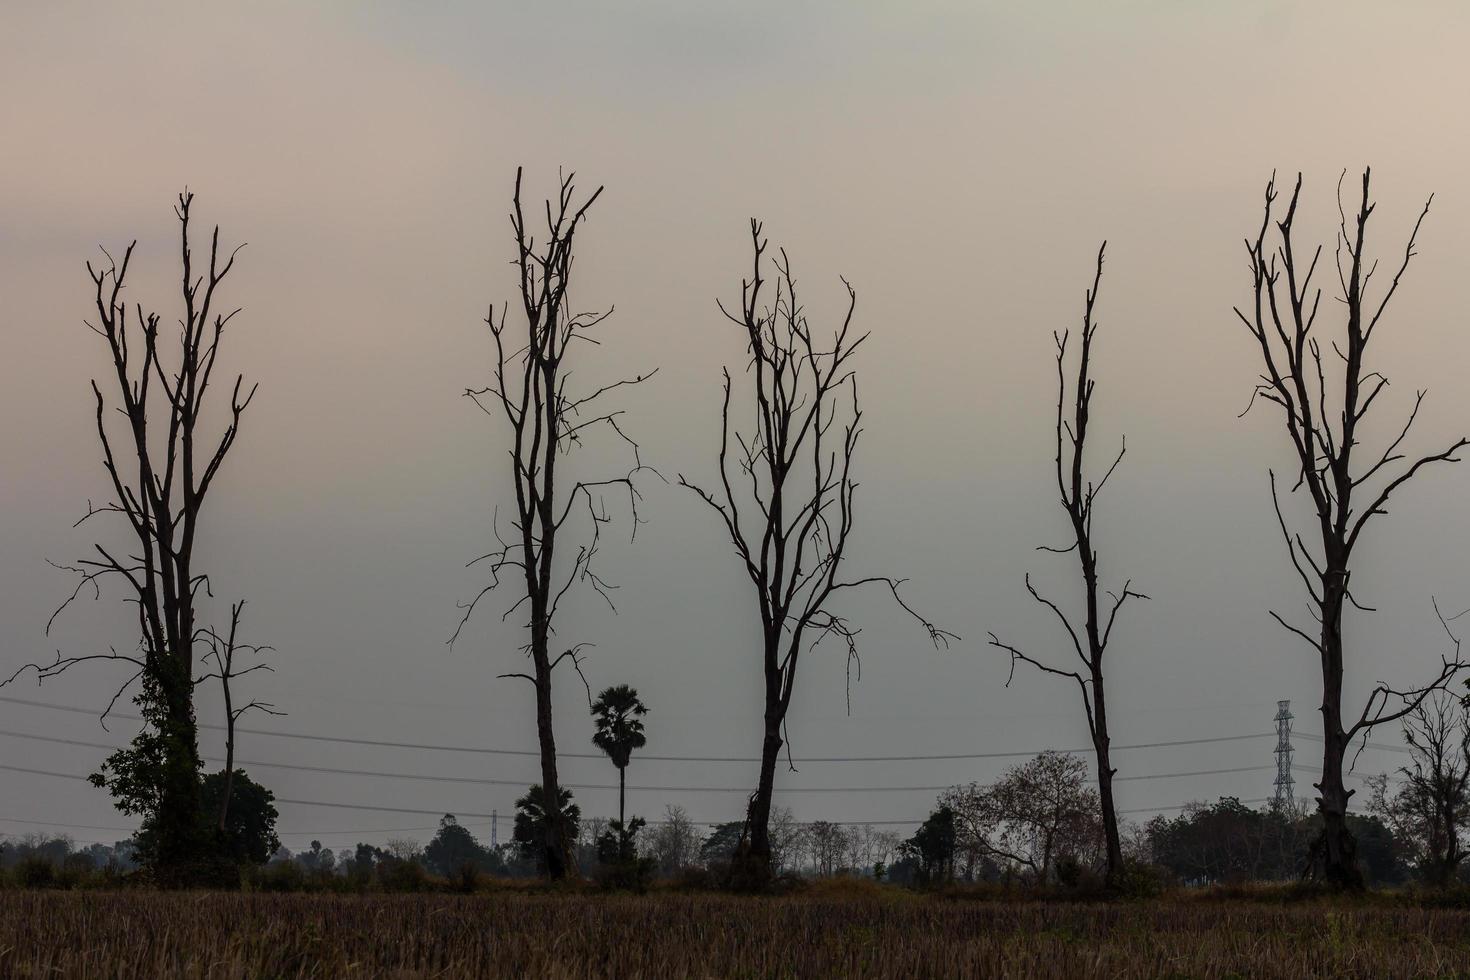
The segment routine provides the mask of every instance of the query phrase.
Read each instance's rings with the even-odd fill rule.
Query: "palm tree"
[[[605,752],[619,771],[619,829],[625,828],[625,772],[633,751],[646,745],[643,725],[639,718],[649,712],[635,689],[627,684],[606,688],[591,706],[597,729],[592,739],[594,745]]]
[[[547,839],[550,817],[546,795],[541,783],[529,787],[527,793],[517,800],[512,839],[519,847],[523,855],[534,856],[541,874],[549,871],[544,843]],[[580,807],[572,801],[572,792],[564,787],[557,787],[557,800],[562,832],[574,841],[579,831]]]

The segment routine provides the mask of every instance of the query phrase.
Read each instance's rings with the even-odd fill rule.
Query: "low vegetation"
[[[251,893],[190,894],[137,891],[85,895],[31,890],[0,892],[0,974],[7,977],[102,976],[121,978],[304,976],[647,977],[952,977],[956,976],[1121,977],[1452,976],[1470,972],[1470,912],[1351,900],[1269,903],[1225,900],[1125,903],[946,900],[874,885],[853,890],[829,886],[780,899],[678,894],[611,896],[551,892],[404,896],[282,895]]]

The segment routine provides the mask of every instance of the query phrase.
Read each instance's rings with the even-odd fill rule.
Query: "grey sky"
[[[71,584],[45,562],[76,557],[90,540],[69,526],[104,488],[86,383],[107,365],[87,329],[86,258],[139,237],[133,298],[171,313],[176,294],[171,197],[187,182],[201,220],[246,243],[226,298],[244,306],[224,356],[262,386],[209,511],[202,558],[215,580],[215,615],[246,597],[248,634],[282,651],[257,690],[290,712],[280,731],[532,749],[529,690],[493,675],[516,667],[517,632],[488,612],[450,652],[456,605],[482,582],[464,563],[485,549],[503,478],[504,433],[459,395],[490,367],[484,305],[509,296],[507,204],[516,164],[542,194],[562,165],[607,188],[580,243],[576,297],[584,308],[617,305],[604,355],[586,378],[659,365],[656,381],[623,399],[647,459],[666,474],[713,475],[720,365],[739,363],[741,343],[713,306],[739,289],[752,213],[789,249],[816,316],[839,311],[842,273],[858,288],[858,322],[874,334],[859,363],[866,415],[854,567],[908,577],[908,598],[965,640],[943,653],[879,602],[859,604],[864,670],[846,716],[842,657],[834,647],[808,659],[789,726],[796,756],[1021,751],[1086,741],[1073,690],[1028,673],[1006,690],[1007,662],[983,643],[990,629],[1040,652],[1065,640],[1023,591],[1025,571],[1072,597],[1072,564],[1032,550],[1066,534],[1050,482],[1051,330],[1074,324],[1098,240],[1111,240],[1100,306],[1098,444],[1127,432],[1130,452],[1098,512],[1104,574],[1153,594],[1118,627],[1111,680],[1116,741],[1129,743],[1265,731],[1278,698],[1292,698],[1301,730],[1315,731],[1313,653],[1270,623],[1267,608],[1305,615],[1269,510],[1265,466],[1290,467],[1280,421],[1264,412],[1240,420],[1256,370],[1248,337],[1229,311],[1249,293],[1243,249],[1272,169],[1307,172],[1304,221],[1326,240],[1339,170],[1375,167],[1378,253],[1393,254],[1430,190],[1436,201],[1380,354],[1397,410],[1427,386],[1419,445],[1433,449],[1470,426],[1460,282],[1469,245],[1466,8],[1452,3],[710,4],[670,3],[233,5],[11,3],[0,17],[0,331],[0,666],[129,639],[127,615],[115,602],[81,604],[46,638],[42,626]],[[620,615],[587,600],[573,606],[561,635],[594,642],[592,683],[632,682],[651,704],[649,754],[756,755],[760,712],[752,598],[723,534],[687,492],[654,484],[636,545],[607,544]],[[1433,669],[1442,650],[1428,597],[1468,605],[1463,505],[1468,469],[1425,478],[1366,541],[1359,587],[1382,611],[1353,617],[1351,688]],[[281,798],[508,814],[516,789],[258,770]],[[533,762],[242,737],[243,759],[532,781]],[[0,772],[0,833],[26,831],[23,819],[123,826],[102,792],[63,780]],[[1005,761],[804,765],[777,787],[929,785],[994,778]],[[282,805],[285,842],[346,844],[376,828],[431,827],[434,818]],[[802,819],[920,819],[934,794],[777,792]],[[1217,795],[1266,796],[1265,772],[1122,783],[1119,806],[1138,810]],[[1264,741],[1126,752],[1120,776],[1271,763]],[[745,788],[756,766],[638,762],[629,783]],[[630,809],[654,817],[671,801],[703,821],[737,817],[740,792],[630,792]],[[99,751],[0,737],[0,756],[12,765],[86,773]],[[84,716],[0,704],[0,730],[107,740]],[[82,671],[18,696],[92,708],[110,693],[109,671]],[[561,746],[589,752],[585,699],[571,674],[557,691]],[[569,783],[613,782],[605,761],[567,760]],[[610,812],[613,794],[579,792],[586,812]],[[1397,760],[1369,754],[1359,770],[1378,771]]]

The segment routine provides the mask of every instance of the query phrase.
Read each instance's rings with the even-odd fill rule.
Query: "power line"
[[[278,836],[327,836],[436,830],[435,826],[416,826],[414,827],[401,827],[319,830],[276,830]],[[89,825],[37,819],[0,816],[0,823],[18,823],[49,827],[57,827],[73,829],[100,830],[132,834],[139,829],[135,826],[103,825]]]
[[[372,770],[350,769],[287,763],[242,760],[236,760],[239,766],[271,768],[327,774],[361,776],[463,784],[524,787],[525,780],[430,775],[426,774]],[[816,787],[783,787],[783,792],[822,793],[896,792],[939,792],[954,787],[955,782],[939,785]],[[1114,781],[1134,781],[1262,771],[1271,768],[1266,765],[1176,772],[1117,776]],[[628,790],[652,792],[697,792],[750,793],[750,786],[627,785]],[[1,730],[0,736],[102,749],[118,749],[111,744]],[[587,790],[618,790],[619,784],[574,783],[562,783],[568,789]],[[207,762],[224,762],[217,757],[201,756]]]
[[[290,799],[277,797],[274,802],[295,805],[377,812],[423,815],[427,816],[442,815],[445,811],[367,804],[354,804],[337,802]],[[85,781],[85,777],[64,773],[0,764],[0,770],[4,770]],[[1193,803],[1184,803],[1159,806],[1119,810],[1119,814],[1153,813],[1185,809]],[[833,821],[834,823],[884,825],[915,825],[923,823],[925,818],[900,820]],[[474,812],[458,812],[455,816],[486,820],[492,819],[494,814]],[[694,821],[689,822],[701,826],[715,826],[728,821]],[[1266,802],[1266,797],[1238,801],[1247,804]],[[662,823],[667,821],[653,820],[648,823]],[[386,831],[371,831],[377,833]]]
[[[51,827],[60,827],[74,829],[101,830],[123,832],[130,834],[136,832],[136,827],[124,827],[112,825],[89,825],[9,817],[0,817],[0,822],[20,823]]]
[[[277,738],[339,743],[377,747],[480,754],[539,757],[539,751],[403,742],[240,728],[236,728],[236,733]],[[826,763],[942,761],[1030,757],[1040,754],[1039,750],[997,752],[875,756],[812,757],[796,760],[803,763]],[[1112,745],[1112,750],[1124,750],[1218,743],[1275,737],[1274,731],[1247,734]],[[645,754],[638,757],[646,761],[745,763],[761,762],[760,757],[706,756],[668,756]],[[97,716],[98,712],[75,707],[0,695],[1,702]],[[603,759],[602,753],[558,752],[558,758]],[[1092,746],[1051,750],[1063,753],[1092,753]],[[111,716],[127,720],[142,721],[140,716],[117,713]],[[212,730],[224,730],[225,726],[199,722],[199,727]]]
[[[7,764],[0,764],[0,770],[22,773],[78,780],[88,782],[86,777],[65,773],[15,766]]]
[[[1405,754],[1411,754],[1413,750],[1407,746],[1368,741],[1361,743],[1368,748],[1384,751]],[[1324,738],[1320,735],[1299,732],[1295,732],[1295,736],[1314,742],[1323,742]]]

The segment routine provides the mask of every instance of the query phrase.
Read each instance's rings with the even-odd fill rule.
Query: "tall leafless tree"
[[[196,678],[196,684],[215,679],[219,681],[223,700],[226,738],[226,751],[223,788],[218,809],[217,828],[220,834],[226,833],[229,808],[233,793],[236,724],[239,718],[252,710],[276,716],[285,715],[271,703],[253,699],[236,704],[233,683],[238,678],[257,671],[273,672],[274,668],[267,663],[255,663],[244,666],[237,663],[236,656],[241,653],[258,656],[273,650],[270,646],[245,644],[237,638],[244,603],[243,599],[232,605],[228,632],[224,634],[207,628],[203,631],[209,646],[204,659],[214,669]]]
[[[772,306],[764,307],[766,241],[760,222],[752,219],[753,277],[742,280],[740,310],[719,309],[742,330],[749,357],[751,425],[742,431],[732,413],[732,380],[725,369],[721,444],[719,453],[720,489],[714,493],[679,478],[719,515],[756,590],[760,618],[764,703],[761,767],[734,864],[735,874],[756,885],[770,874],[772,850],[770,823],[775,770],[784,741],[783,730],[803,652],[829,636],[845,643],[850,664],[856,661],[858,628],[831,607],[838,594],[869,584],[888,588],[899,607],[921,623],[935,645],[946,644],[951,636],[914,612],[899,595],[900,580],[881,576],[845,578],[843,565],[855,520],[853,463],[862,419],[852,358],[867,336],[851,332],[856,296],[847,281],[848,307],[829,343],[817,339],[797,296],[796,282],[784,249],[775,263],[776,276]]]
[[[525,592],[503,613],[502,621],[524,606],[528,607],[529,640],[522,649],[531,661],[530,671],[499,675],[527,680],[534,686],[544,799],[560,799],[552,708],[553,671],[565,662],[581,675],[580,654],[589,644],[575,644],[556,654],[552,650],[555,617],[565,596],[580,582],[589,586],[612,606],[609,583],[594,570],[602,525],[611,520],[602,500],[605,490],[627,493],[636,535],[639,496],[632,477],[643,468],[636,444],[619,425],[622,411],[603,408],[603,397],[621,388],[645,381],[654,371],[577,393],[567,388],[572,372],[567,359],[573,352],[601,344],[594,329],[612,313],[575,313],[568,307],[575,235],[603,187],[577,206],[572,173],[561,178],[558,198],[545,204],[546,237],[539,247],[522,209],[522,171],[518,167],[511,216],[518,277],[518,325],[513,331],[507,305],[497,317],[492,306],[486,320],[495,344],[494,378],[490,386],[465,392],[485,413],[508,421],[513,439],[510,454],[516,506],[509,541],[495,527],[499,546],[469,563],[487,567],[491,581],[463,607],[463,615],[450,643],[458,637],[480,601],[500,584],[502,573],[518,575]],[[601,480],[562,482],[558,464],[592,428],[607,427],[632,451],[633,464],[627,475]],[[544,824],[545,870],[556,880],[576,873],[572,839],[559,808],[551,806]],[[583,532],[569,563],[563,533]]]
[[[1345,650],[1343,622],[1347,604],[1366,611],[1352,591],[1350,579],[1355,549],[1371,518],[1385,514],[1390,497],[1428,465],[1455,461],[1468,440],[1459,438],[1443,451],[1413,458],[1402,450],[1426,394],[1419,390],[1403,424],[1381,450],[1360,456],[1360,445],[1388,378],[1368,366],[1367,353],[1415,252],[1417,235],[1431,203],[1424,204],[1390,281],[1376,300],[1369,300],[1369,284],[1379,266],[1364,253],[1368,224],[1376,206],[1370,196],[1370,170],[1364,169],[1355,217],[1349,220],[1338,183],[1339,226],[1335,254],[1345,324],[1340,337],[1322,341],[1316,326],[1323,291],[1312,284],[1323,249],[1317,246],[1304,266],[1297,253],[1293,230],[1303,181],[1299,174],[1283,217],[1277,218],[1275,176],[1266,186],[1264,212],[1256,238],[1246,240],[1254,298],[1247,310],[1234,309],[1260,348],[1263,370],[1250,402],[1269,401],[1281,409],[1294,455],[1292,491],[1304,490],[1311,503],[1310,530],[1293,530],[1283,512],[1274,469],[1269,481],[1278,522],[1293,565],[1309,594],[1316,629],[1295,626],[1274,610],[1270,615],[1315,650],[1321,666],[1324,754],[1318,804],[1325,825],[1312,851],[1311,871],[1336,888],[1361,889],[1363,880],[1355,858],[1356,844],[1345,820],[1351,791],[1344,786],[1344,757],[1354,737],[1413,712],[1431,692],[1443,688],[1464,665],[1458,656],[1443,659],[1438,674],[1419,687],[1397,688],[1385,682],[1374,686],[1356,717],[1344,713]]]
[[[136,653],[110,652],[66,657],[28,666],[44,681],[86,661],[109,660],[129,663],[135,671],[113,697],[113,704],[134,681],[142,681],[138,700],[162,761],[150,790],[157,805],[151,819],[156,838],[155,867],[163,881],[185,881],[200,860],[203,846],[196,719],[194,709],[194,649],[203,636],[195,611],[200,589],[208,591],[208,578],[196,568],[194,551],[204,504],[237,435],[241,419],[256,390],[236,375],[224,413],[223,431],[211,439],[202,424],[226,327],[240,311],[216,312],[216,292],[231,270],[239,247],[222,256],[217,225],[211,235],[207,267],[196,268],[190,240],[191,192],[183,192],[174,210],[180,226],[182,307],[176,356],[167,349],[161,315],[135,304],[132,318],[122,296],[136,240],[128,246],[119,264],[104,249],[105,267],[86,265],[94,287],[97,322],[87,324],[105,342],[112,366],[113,402],[93,380],[96,427],[114,498],[103,506],[91,506],[78,524],[99,516],[121,515],[128,527],[130,544],[123,550],[97,541],[94,556],[64,567],[78,576],[78,584],[57,614],[88,588],[97,596],[106,580],[119,579],[137,612],[140,638]],[[111,424],[121,415],[120,435]]]
[[[1097,253],[1094,281],[1085,298],[1079,354],[1070,391],[1067,378],[1067,351],[1071,332],[1054,333],[1058,386],[1055,432],[1056,442],[1055,471],[1061,503],[1072,527],[1073,542],[1065,548],[1040,547],[1059,554],[1077,553],[1084,586],[1085,612],[1081,631],[1055,601],[1043,596],[1026,576],[1026,587],[1034,599],[1052,611],[1065,628],[1081,669],[1067,669],[1031,656],[990,634],[990,644],[1010,652],[1012,677],[1017,662],[1025,662],[1042,671],[1074,680],[1078,686],[1096,758],[1100,801],[1105,838],[1108,882],[1115,882],[1123,860],[1113,783],[1104,671],[1105,656],[1117,614],[1129,598],[1149,598],[1131,589],[1131,580],[1104,602],[1099,595],[1098,553],[1093,541],[1092,527],[1094,502],[1126,453],[1126,442],[1096,485],[1086,476],[1084,460],[1095,382],[1091,375],[1092,350],[1097,328],[1093,311],[1099,290],[1106,247],[1105,241]]]

